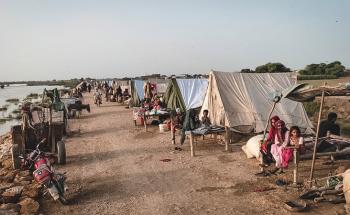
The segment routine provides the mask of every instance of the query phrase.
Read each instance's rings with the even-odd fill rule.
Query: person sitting
[[[271,145],[271,153],[276,163],[276,167],[274,172],[279,171],[279,173],[282,173],[283,172],[283,168],[282,164],[283,158],[282,159],[283,149],[288,145],[289,137],[289,132],[285,125],[284,121],[280,120],[276,122],[277,131],[276,129],[274,144]]]
[[[211,124],[210,120],[208,116],[208,110],[204,110],[203,113],[203,115],[201,119],[201,126],[204,127],[210,127]]]
[[[161,108],[160,103],[159,105],[160,102],[158,98],[155,98],[153,102],[153,109],[158,110],[162,109]]]
[[[293,126],[290,128],[289,135],[288,146],[294,147],[297,148],[298,152],[302,154],[305,150],[303,137],[301,137],[301,132],[298,126]],[[293,153],[294,149],[290,148],[283,148],[282,153],[282,168],[288,168],[288,164],[289,162],[293,157]]]
[[[320,124],[319,134],[319,138],[324,137],[326,137],[328,131],[332,134],[336,135],[340,135],[340,129],[339,125],[335,123],[337,119],[337,114],[334,112],[330,112],[327,117],[327,120],[322,121]]]
[[[327,120],[322,121],[320,124],[319,130],[319,134],[318,136],[319,138],[326,137],[328,132],[331,134],[340,136],[340,129],[339,125],[335,123],[337,119],[337,114],[334,112],[330,112],[327,117]],[[326,152],[335,151],[336,149],[336,145],[334,144],[332,144],[327,141],[321,141],[317,149],[318,152]]]
[[[273,158],[271,152],[271,145],[274,143],[276,131],[277,131],[276,124],[276,122],[280,120],[281,119],[277,116],[273,116],[270,120],[270,126],[271,126],[266,140],[261,144],[261,147],[260,151],[262,156],[262,165],[265,166],[269,165],[273,162]]]

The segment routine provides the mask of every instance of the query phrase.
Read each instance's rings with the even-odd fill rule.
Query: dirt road
[[[66,171],[68,176],[68,184],[70,188],[67,197],[72,203],[67,207],[54,202],[48,196],[43,200],[41,212],[45,214],[207,214],[289,214],[282,206],[282,202],[288,198],[285,194],[293,195],[293,191],[286,189],[277,191],[255,192],[260,188],[271,186],[268,182],[255,178],[254,173],[258,171],[256,161],[246,159],[240,149],[240,145],[233,145],[231,153],[223,152],[224,146],[216,144],[209,140],[198,144],[197,157],[190,159],[189,145],[187,140],[182,151],[175,151],[171,144],[169,132],[160,133],[158,127],[151,127],[147,133],[142,127],[135,127],[132,118],[132,111],[115,103],[104,103],[99,109],[93,105],[90,97],[86,94],[86,101],[92,105],[92,110],[90,114],[84,113],[80,119],[74,119],[70,121],[70,128],[72,135],[66,140],[67,158],[67,164],[57,168],[61,171]],[[161,159],[172,159],[168,162],[162,162]]]

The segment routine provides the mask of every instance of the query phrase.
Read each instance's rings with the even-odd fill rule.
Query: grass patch
[[[331,79],[335,79],[339,78],[335,75],[299,75],[298,77],[297,75],[297,80],[321,80]]]
[[[11,103],[18,103],[19,101],[19,99],[17,98],[10,98],[12,99],[7,99],[6,102]]]
[[[312,101],[313,102],[303,102],[304,107],[306,112],[307,112],[308,116],[311,117],[315,116],[315,114],[319,112],[320,104],[316,102]]]
[[[344,135],[344,134],[346,135],[350,135],[350,123],[349,121],[341,120],[337,120],[337,125],[338,123],[341,129],[341,134]]]

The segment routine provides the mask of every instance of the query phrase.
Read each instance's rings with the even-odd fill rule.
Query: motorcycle
[[[43,152],[40,150],[40,146],[44,143],[46,139],[44,139],[36,145],[36,149],[26,156],[28,157],[18,156],[21,160],[22,167],[26,167],[30,169],[34,169],[33,176],[36,182],[45,188],[44,196],[48,192],[56,202],[58,200],[64,205],[68,204],[68,200],[64,197],[64,193],[68,190],[68,188],[65,182],[66,178],[65,173],[60,173],[56,172],[52,165],[54,162],[54,158],[52,154]]]

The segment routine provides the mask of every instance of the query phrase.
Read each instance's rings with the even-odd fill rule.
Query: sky
[[[0,81],[69,79],[82,77],[105,78],[132,77],[157,73],[168,75],[175,74],[204,74],[212,70],[232,72],[247,68],[254,69],[258,66],[270,62],[280,62],[292,69],[302,69],[308,64],[340,60],[346,67],[350,67],[350,1],[346,0],[228,0],[138,0],[113,1],[103,0],[92,1],[88,0],[0,0]]]

